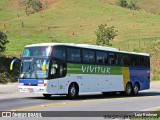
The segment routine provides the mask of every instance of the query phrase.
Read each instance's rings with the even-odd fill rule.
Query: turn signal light
[[[44,86],[47,86],[47,83],[44,83]]]

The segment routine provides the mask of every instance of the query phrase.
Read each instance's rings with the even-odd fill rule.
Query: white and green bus
[[[60,43],[43,43],[41,44],[34,44],[26,46],[20,60],[16,59],[12,61],[10,68],[12,70],[14,70],[14,64],[17,60],[20,61],[20,73],[18,81],[19,83],[18,87],[21,92],[26,92],[39,93],[43,94],[47,98],[53,95],[66,95],[71,98],[77,97],[80,93],[91,92],[100,92],[104,94],[110,92],[124,92],[128,95],[137,95],[140,90],[150,89],[150,58],[149,54],[145,53],[141,53],[129,52],[121,51],[115,48],[105,47],[92,45],[82,44]]]

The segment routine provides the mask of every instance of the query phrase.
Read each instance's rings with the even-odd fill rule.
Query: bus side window
[[[62,60],[66,60],[66,55],[65,48],[61,47],[53,47],[52,53],[52,57],[58,59]]]
[[[129,66],[130,64],[130,58],[128,54],[120,54],[119,59],[120,57],[120,65],[124,66],[122,65],[126,66]]]
[[[59,78],[67,76],[66,75],[67,70],[66,65],[66,63],[52,60],[51,62],[50,71],[51,78]]]
[[[124,66],[122,65],[124,65],[124,58],[123,54],[119,54],[119,61],[120,65]]]
[[[136,67],[137,66],[138,68],[139,64],[139,56],[135,55],[132,55],[131,60],[131,66]]]
[[[135,66],[135,60],[134,56],[131,56],[131,66]]]
[[[110,65],[117,65],[118,63],[118,54],[116,53],[109,53],[109,61],[108,61]]]
[[[144,60],[144,65],[145,67],[149,67],[150,66],[149,57],[145,57]]]
[[[80,49],[74,48],[67,48],[67,60],[71,62],[81,62],[81,53]]]
[[[129,66],[130,64],[130,59],[129,55],[126,54],[124,60],[124,64],[125,66]]]
[[[90,51],[88,52],[89,58],[89,62],[94,63],[95,63],[95,58],[94,51]]]
[[[75,49],[74,51],[75,53],[75,57],[74,55],[75,62],[81,62],[81,50],[79,49]]]
[[[95,63],[95,58],[94,51],[88,50],[83,50],[83,62],[88,63]]]
[[[144,57],[142,55],[140,58],[140,66],[142,67],[146,66],[144,64]]]
[[[96,62],[100,64],[107,64],[107,53],[103,52],[101,52],[97,51],[96,54]]]

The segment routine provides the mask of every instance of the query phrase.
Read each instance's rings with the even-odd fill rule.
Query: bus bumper
[[[47,93],[47,91],[46,87],[34,86],[23,86],[19,85],[18,88],[20,92],[25,93]]]

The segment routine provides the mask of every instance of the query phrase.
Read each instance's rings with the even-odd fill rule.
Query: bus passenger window
[[[117,65],[118,63],[118,54],[114,53],[109,53],[109,64],[112,65]]]
[[[52,53],[52,57],[58,59],[62,60],[66,60],[66,57],[65,48],[61,47],[54,47]]]
[[[143,67],[144,67],[144,57],[141,56],[140,59],[140,66]]]
[[[145,67],[149,67],[150,66],[149,57],[145,57],[144,59],[144,63]]]
[[[94,51],[88,50],[83,50],[83,62],[88,63],[95,63],[95,58]]]
[[[75,57],[74,55],[75,62],[81,62],[81,51],[79,49],[75,49],[74,51],[75,53]]]
[[[129,55],[125,54],[120,54],[119,57],[120,61],[120,65],[124,66],[122,65],[126,66],[129,66],[130,64],[130,59]]]
[[[67,60],[71,62],[81,62],[81,53],[80,49],[68,48],[67,51]]]
[[[101,52],[97,51],[96,54],[96,62],[100,64],[107,64],[107,53],[103,52]]]
[[[133,67],[138,66],[139,66],[139,57],[135,55],[134,54],[131,58],[131,64]]]

